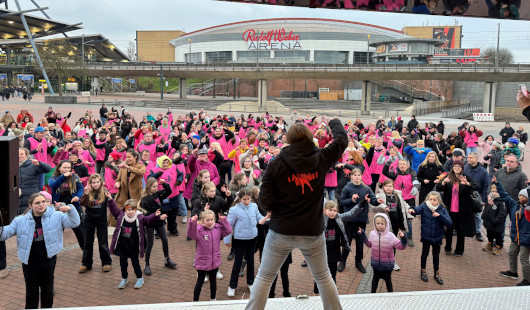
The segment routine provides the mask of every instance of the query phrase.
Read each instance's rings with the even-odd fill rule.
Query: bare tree
[[[53,40],[47,41],[42,45],[38,46],[40,56],[48,76],[57,78],[59,95],[62,96],[63,92],[61,85],[70,77],[82,77],[87,75],[87,71],[84,67],[79,47],[66,39],[61,40]],[[36,69],[40,71],[40,67],[36,64]]]
[[[127,47],[127,54],[128,58],[132,61],[136,61],[137,59],[136,50],[136,46],[135,42],[131,40],[128,44]]]
[[[514,60],[514,57],[512,52],[507,48],[500,48],[499,51],[499,57],[498,61],[499,65],[505,65],[512,64]],[[484,49],[482,53],[482,56],[486,58],[486,61],[488,61],[494,64],[495,64],[495,60],[497,55],[497,51],[496,47],[489,47],[485,49]]]

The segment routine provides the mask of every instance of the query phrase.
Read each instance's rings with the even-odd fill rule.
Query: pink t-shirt
[[[455,182],[452,189],[452,194],[450,211],[453,212],[459,212],[459,183],[457,182]]]

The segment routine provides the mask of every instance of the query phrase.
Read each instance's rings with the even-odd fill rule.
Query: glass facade
[[[198,64],[202,63],[202,53],[198,52],[200,53],[186,53],[185,55],[186,63],[193,64]]]
[[[349,52],[345,51],[318,51],[318,50],[314,52],[314,63],[319,64],[348,64],[348,58]]]
[[[209,63],[224,63],[231,62],[232,60],[232,52],[230,51],[220,51],[218,52],[206,52],[206,62]]]
[[[259,51],[257,56],[256,52],[257,53],[256,51],[237,51],[237,58],[238,60],[243,59],[270,58],[270,51]]]
[[[310,57],[310,52],[308,51],[302,51],[298,50],[294,51],[277,50],[276,52],[275,50],[275,58],[294,58],[306,61],[309,61]]]

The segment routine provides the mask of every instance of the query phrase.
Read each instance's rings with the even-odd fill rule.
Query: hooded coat
[[[441,203],[435,211],[441,215],[437,217],[433,217],[433,212],[429,208],[425,202],[419,206],[412,208],[415,216],[421,215],[421,237],[420,241],[426,241],[430,242],[434,244],[441,244],[445,233],[444,227],[451,227],[452,223],[451,219],[448,212]]]
[[[375,218],[380,217],[385,218],[386,224],[384,232],[380,232],[376,229],[372,230],[368,238],[363,230],[360,235],[367,247],[371,248],[371,266],[378,271],[389,271],[393,270],[395,263],[394,249],[403,250],[407,247],[407,237],[403,236],[400,241],[393,233],[389,231],[390,223],[389,219],[386,214],[378,213],[374,217],[373,221],[375,226]]]
[[[322,208],[324,197],[323,192],[326,174],[331,166],[340,158],[347,146],[347,134],[339,120],[334,119],[329,123],[334,140],[326,147],[322,149],[317,148],[312,141],[300,141],[284,147],[278,157],[270,162],[263,176],[260,197],[265,209],[273,212],[270,221],[270,229],[280,234],[289,235],[297,235],[318,236],[324,232],[324,224]]]
[[[222,262],[220,250],[220,240],[232,233],[232,229],[226,218],[225,218],[214,225],[213,229],[208,229],[201,225],[197,225],[197,221],[192,221],[190,218],[187,229],[187,236],[196,241],[196,253],[194,263],[195,268],[198,270],[202,270],[209,271],[218,268]]]

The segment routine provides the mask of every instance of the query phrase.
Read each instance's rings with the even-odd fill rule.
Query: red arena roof
[[[271,18],[269,19],[263,19],[243,21],[231,23],[224,24],[210,27],[198,30],[188,33],[182,35],[181,38],[190,35],[209,30],[230,26],[262,22],[275,21],[318,21],[339,23],[357,25],[370,27],[393,32],[401,34],[405,34],[401,31],[397,30],[380,26],[357,22],[341,20],[331,19],[309,18]]]

